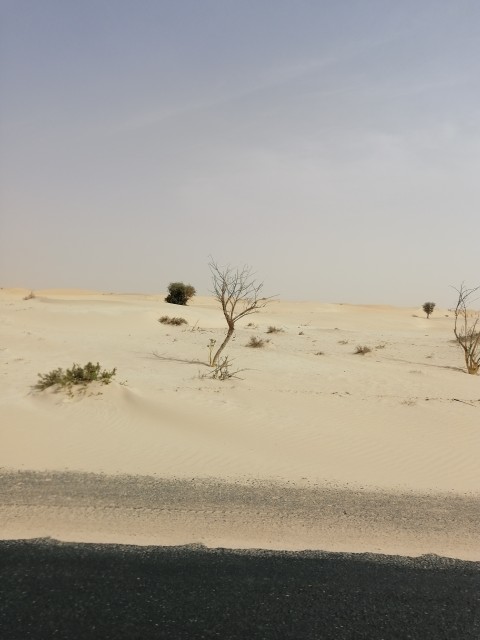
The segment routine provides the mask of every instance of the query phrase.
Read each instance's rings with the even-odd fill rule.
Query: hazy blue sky
[[[106,291],[163,292],[172,280],[190,281],[201,295],[209,291],[208,255],[213,255],[219,263],[251,264],[265,283],[265,292],[286,299],[416,305],[430,299],[448,307],[454,303],[451,285],[480,283],[480,2],[471,0],[1,0],[0,88],[1,152],[0,286],[95,288]]]

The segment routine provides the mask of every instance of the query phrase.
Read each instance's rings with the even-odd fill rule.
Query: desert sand
[[[202,543],[211,546],[277,549],[312,549],[416,555],[428,553],[479,561],[478,524],[480,518],[480,377],[465,374],[462,352],[454,342],[452,312],[437,308],[428,321],[421,309],[273,300],[265,309],[242,320],[226,352],[239,376],[224,381],[209,379],[208,344],[212,338],[220,344],[227,328],[218,303],[211,297],[196,297],[185,307],[164,303],[164,295],[121,294],[71,290],[42,290],[26,301],[27,289],[1,289],[0,294],[0,468],[3,489],[0,510],[2,539],[50,536],[62,540],[156,544]],[[91,384],[84,393],[34,389],[38,374],[91,361],[118,372],[110,385]],[[168,326],[157,321],[163,315],[184,317],[189,325]],[[246,347],[252,335],[268,341],[262,349]],[[366,355],[354,354],[358,344],[372,348]],[[283,331],[267,334],[270,325]]]

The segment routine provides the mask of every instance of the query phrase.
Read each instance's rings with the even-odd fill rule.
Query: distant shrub
[[[436,305],[434,302],[425,302],[422,308],[426,315],[428,320]]]
[[[359,346],[361,345],[357,346],[354,353],[364,355],[371,352],[371,348],[367,346]]]
[[[36,298],[35,293],[33,291],[29,291],[31,292],[22,299],[24,300],[28,300]]]
[[[248,347],[255,348],[263,348],[265,345],[267,341],[264,340],[255,336],[252,336],[246,346]]]
[[[319,351],[314,354],[317,356],[325,355],[323,351]]]
[[[180,305],[186,305],[189,299],[193,297],[196,293],[195,288],[189,284],[185,284],[181,282],[175,282],[169,284],[168,289],[169,293],[165,299],[166,302],[168,303]]]
[[[284,329],[273,326],[269,326],[266,332],[267,334],[278,333],[284,332]]]
[[[338,344],[344,345],[348,344],[349,341],[345,339],[338,341]]]
[[[187,320],[183,318],[179,317],[177,317],[161,316],[158,321],[163,324],[170,325],[179,326],[184,324],[188,324]]]
[[[38,374],[39,380],[35,386],[36,389],[42,390],[56,385],[70,389],[73,386],[80,385],[85,386],[91,382],[98,381],[104,384],[109,384],[112,377],[116,375],[116,367],[111,371],[101,370],[101,366],[98,362],[94,365],[91,361],[82,367],[74,363],[71,369],[64,370],[60,368],[51,371],[45,374]]]

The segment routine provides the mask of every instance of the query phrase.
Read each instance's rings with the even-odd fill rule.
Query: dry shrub
[[[371,352],[371,348],[365,345],[361,346],[359,346],[361,345],[357,346],[354,353],[357,354],[364,355]]]
[[[266,332],[267,334],[280,333],[284,332],[284,329],[273,326],[269,326]]]
[[[178,326],[185,324],[189,324],[188,323],[185,318],[177,317],[162,316],[158,321],[163,324],[169,325]]]
[[[454,312],[455,318],[454,333],[459,345],[463,348],[465,362],[468,373],[474,375],[478,374],[480,370],[480,312],[469,309],[469,305],[477,300],[480,286],[473,288],[466,288],[463,282],[459,289],[455,289],[458,294],[457,304]]]
[[[267,344],[265,343],[269,342],[262,339],[255,336],[252,336],[246,346],[248,347],[255,348],[262,348]]]
[[[224,381],[233,378],[241,379],[237,374],[245,370],[246,369],[240,369],[232,371],[230,368],[232,364],[229,360],[227,355],[219,361],[209,373],[200,374],[200,378],[207,378],[220,380]]]

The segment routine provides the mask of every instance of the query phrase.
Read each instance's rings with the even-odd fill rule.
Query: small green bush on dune
[[[38,374],[39,378],[35,388],[39,390],[43,390],[56,385],[60,387],[70,389],[74,386],[80,385],[84,387],[93,381],[97,381],[103,384],[110,384],[112,377],[116,375],[116,368],[110,371],[102,370],[99,363],[94,364],[89,362],[82,367],[74,363],[72,368],[64,370],[60,368],[55,369],[45,374]]]
[[[181,282],[172,282],[168,287],[169,292],[165,300],[168,303],[180,305],[187,305],[188,301],[196,294],[196,290],[192,285]]]

